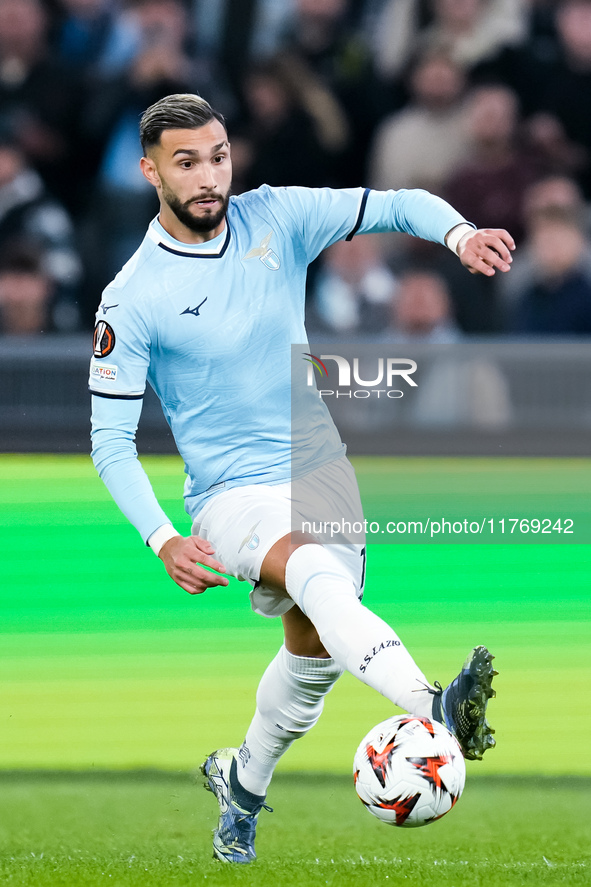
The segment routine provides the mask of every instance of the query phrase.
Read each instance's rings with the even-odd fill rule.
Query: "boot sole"
[[[494,698],[497,692],[492,688],[492,679],[498,672],[494,669],[492,664],[494,657],[485,646],[477,646],[469,656],[464,666],[469,672],[474,681],[474,685],[470,692],[468,703],[468,717],[475,727],[470,737],[464,744],[464,754],[467,760],[481,760],[484,752],[495,746],[496,742],[492,735],[495,731],[490,726],[486,719],[486,710],[489,699]]]

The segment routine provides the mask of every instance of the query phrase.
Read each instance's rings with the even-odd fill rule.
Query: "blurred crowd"
[[[136,249],[158,207],[155,193],[139,172],[138,120],[142,111],[159,98],[173,92],[198,92],[226,115],[234,154],[234,193],[267,184],[344,187],[425,188],[445,198],[477,226],[508,228],[518,245],[512,272],[489,279],[469,275],[449,251],[404,235],[372,235],[333,245],[311,268],[308,302],[309,326],[317,336],[368,336],[380,341],[453,343],[472,335],[555,336],[591,334],[591,0],[0,0],[0,333],[84,330],[91,327],[102,289]]]

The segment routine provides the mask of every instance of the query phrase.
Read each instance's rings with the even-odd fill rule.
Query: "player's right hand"
[[[215,552],[212,545],[207,541],[197,536],[184,537],[179,535],[168,540],[160,549],[159,556],[172,580],[189,594],[200,594],[215,586],[227,586],[229,581],[226,577],[216,574],[226,572],[225,567],[213,557]]]

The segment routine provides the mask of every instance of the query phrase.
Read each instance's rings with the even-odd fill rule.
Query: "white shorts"
[[[250,596],[252,609],[258,614],[269,617],[281,616],[295,605],[286,591],[276,591],[259,584],[260,572],[264,558],[276,542],[293,531],[299,525],[298,516],[305,520],[310,518],[306,489],[318,489],[318,475],[321,474],[323,495],[334,500],[327,504],[327,513],[354,516],[356,520],[363,522],[361,506],[353,469],[347,459],[342,458],[311,473],[301,480],[275,485],[256,484],[233,488],[219,493],[209,500],[194,519],[191,532],[209,541],[214,547],[215,557],[223,563],[228,573],[241,581],[248,581],[253,587]],[[331,544],[330,549],[350,574],[357,590],[358,596],[362,597],[365,574],[365,543],[357,541]],[[327,486],[327,474],[332,482]]]

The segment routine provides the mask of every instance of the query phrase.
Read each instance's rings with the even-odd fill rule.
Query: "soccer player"
[[[306,491],[322,487],[322,497],[339,513],[362,513],[353,472],[333,422],[317,393],[311,406],[313,433],[305,435],[303,465],[293,477],[291,443],[291,343],[305,343],[304,290],[307,265],[330,243],[372,231],[401,231],[447,245],[471,273],[508,272],[515,243],[505,230],[476,229],[444,201],[423,191],[376,191],[262,187],[236,197],[231,196],[231,153],[223,117],[198,95],[166,96],[146,110],[141,119],[142,172],[158,193],[160,209],[140,247],[105,291],[98,309],[91,369],[93,461],[116,502],[162,562],[171,578],[190,595],[228,584],[225,573],[251,583],[251,607],[261,615],[282,617],[285,642],[259,682],[255,714],[241,747],[214,751],[201,768],[220,805],[220,819],[214,835],[214,856],[226,862],[247,863],[256,858],[254,842],[257,821],[275,765],[293,741],[313,727],[321,713],[324,697],[345,669],[407,711],[439,720],[456,736],[467,758],[478,758],[495,743],[484,714],[492,691],[492,657],[484,646],[473,649],[456,679],[445,689],[429,683],[391,627],[361,604],[365,561],[363,541],[342,539],[335,545],[320,544],[313,535],[292,531],[292,508],[306,515]],[[180,536],[160,507],[139,461],[134,441],[147,379],[156,391],[186,466],[185,502],[193,523],[190,537]]]

